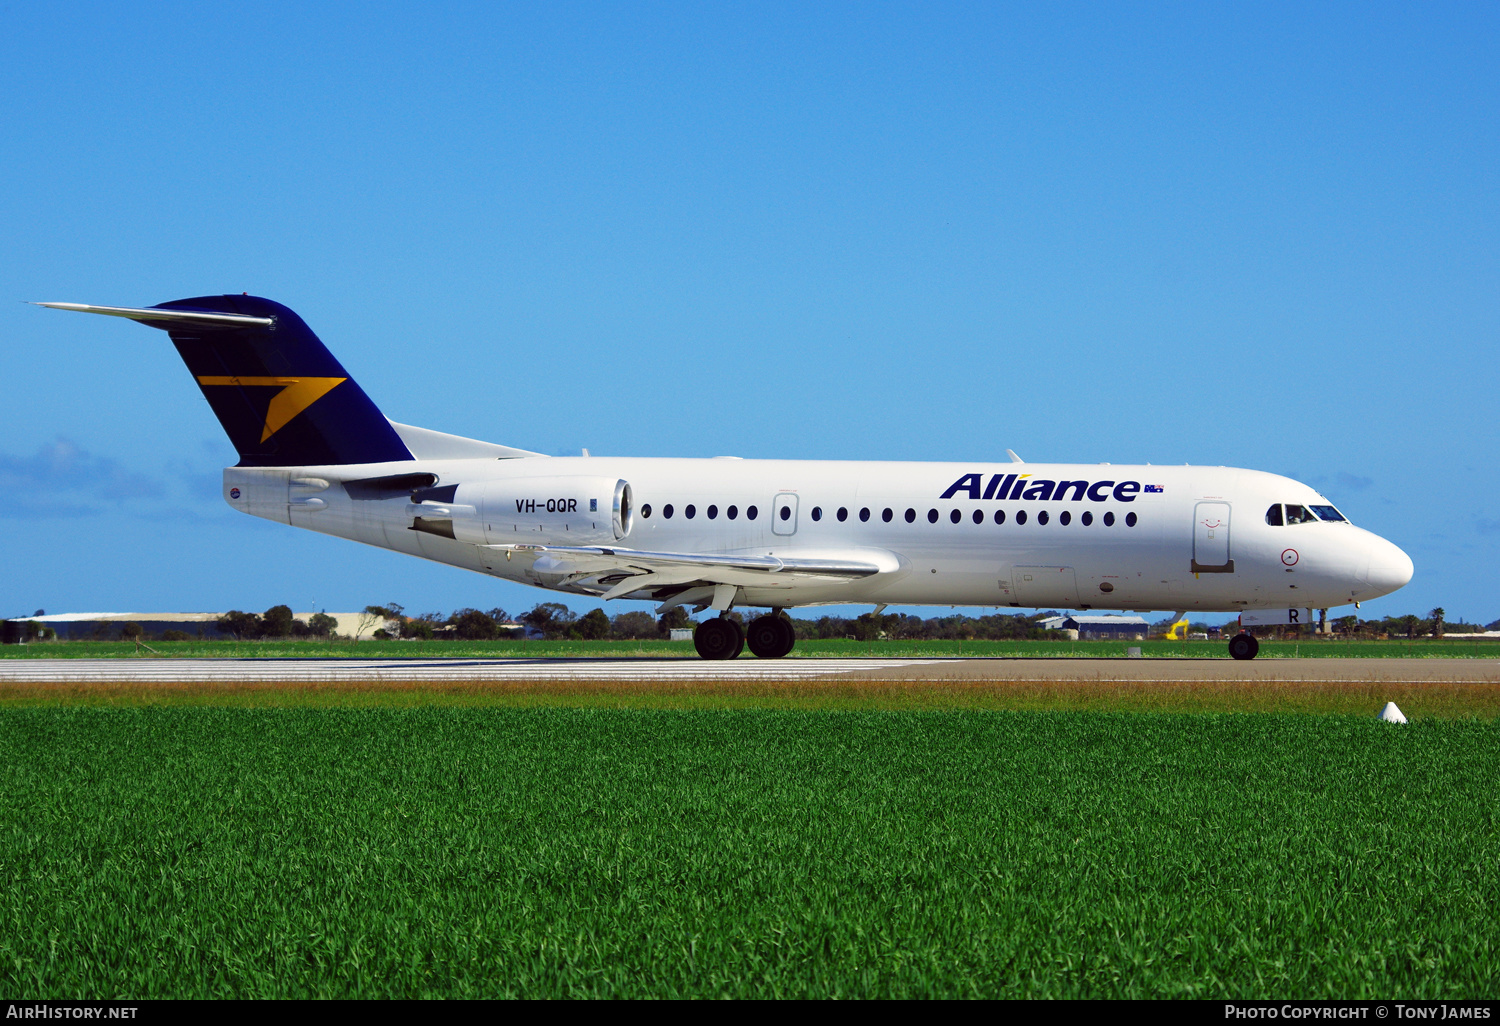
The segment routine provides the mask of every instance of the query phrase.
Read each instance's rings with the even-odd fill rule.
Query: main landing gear
[[[1240,633],[1231,638],[1228,645],[1230,654],[1235,660],[1250,660],[1256,657],[1259,648],[1258,639],[1247,633]]]
[[[745,642],[745,635],[738,622],[726,617],[718,616],[702,622],[696,628],[694,634],[694,645],[701,658],[714,660],[723,659],[732,659],[738,656],[743,649]]]
[[[743,630],[735,620],[721,616],[712,618],[699,624],[694,632],[694,644],[699,655],[706,659],[733,659],[739,655],[747,642],[753,654],[761,658],[782,658],[791,651],[795,643],[795,634],[791,622],[783,616],[773,614],[760,617],[751,622],[747,630]]]
[[[750,623],[747,632],[747,640],[752,653],[761,658],[780,658],[786,656],[793,648],[796,640],[794,629],[790,621],[782,616],[773,614],[760,617]]]

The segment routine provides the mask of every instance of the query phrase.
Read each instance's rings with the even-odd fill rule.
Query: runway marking
[[[854,673],[868,673],[935,664],[936,660],[847,659],[779,660],[620,659],[616,660],[499,659],[371,660],[349,659],[207,659],[133,660],[99,659],[31,660],[0,661],[0,683],[142,682],[356,682],[562,680],[791,680]]]

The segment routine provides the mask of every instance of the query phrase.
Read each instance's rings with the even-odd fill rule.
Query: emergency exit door
[[[1200,502],[1195,506],[1191,573],[1234,573],[1234,563],[1231,557],[1230,532],[1231,507],[1227,502]]]
[[[797,527],[798,497],[796,493],[784,492],[776,495],[773,502],[772,515],[772,531],[778,535],[789,536],[795,534]]]

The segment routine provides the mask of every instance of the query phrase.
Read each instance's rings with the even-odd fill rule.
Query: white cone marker
[[[1408,722],[1406,717],[1396,705],[1394,702],[1387,702],[1380,713],[1378,718],[1386,722],[1403,724]]]

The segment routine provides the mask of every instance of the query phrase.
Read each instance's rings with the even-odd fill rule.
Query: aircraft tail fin
[[[36,305],[129,318],[167,332],[240,456],[240,466],[293,466],[353,464],[405,461],[415,458],[397,431],[296,313],[272,300],[244,295],[225,295],[178,300],[147,308],[105,307],[66,303],[42,303]]]

